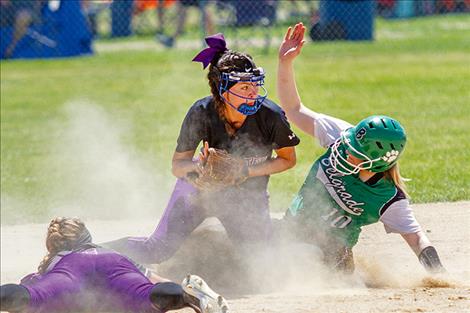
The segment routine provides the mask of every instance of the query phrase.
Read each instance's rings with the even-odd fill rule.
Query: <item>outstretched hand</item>
[[[305,42],[304,35],[306,28],[302,23],[297,23],[293,28],[289,27],[286,33],[283,41],[280,46],[279,51],[279,60],[286,61],[292,61],[300,54],[302,47]]]

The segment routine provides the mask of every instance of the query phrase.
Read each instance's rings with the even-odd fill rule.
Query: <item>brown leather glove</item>
[[[200,172],[196,174],[194,172],[188,175],[188,180],[196,187],[201,190],[213,191],[221,189],[225,187],[239,184],[245,181],[248,177],[248,168],[245,162],[242,158],[232,156],[224,150],[209,148],[208,152],[209,154],[205,163],[200,165]]]

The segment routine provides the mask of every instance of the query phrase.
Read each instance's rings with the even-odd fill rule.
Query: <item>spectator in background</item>
[[[98,15],[104,10],[109,8],[113,0],[100,0],[99,2],[86,0],[82,0],[81,3],[82,9],[87,19],[88,25],[94,37],[98,34]]]
[[[470,11],[470,0],[437,0],[435,1],[436,13],[438,14],[442,14],[454,12],[466,12]]]
[[[47,2],[44,0],[0,0],[0,23],[1,27],[13,27],[12,39],[3,53],[4,58],[11,58],[18,43],[26,34],[30,25],[34,22],[40,21],[40,12],[43,5]]]
[[[134,15],[138,15],[147,10],[151,9],[155,9],[157,17],[156,24],[157,22],[157,34],[164,34],[165,16],[165,10],[172,6],[176,3],[176,0],[134,0]]]
[[[377,12],[377,14],[383,17],[389,17],[393,16],[394,8],[395,4],[395,0],[377,0],[376,8]]]
[[[278,3],[278,0],[269,0],[247,1],[243,1],[229,0],[234,6],[236,10],[236,26],[238,27],[258,25],[266,26],[270,26],[275,22]]]
[[[158,5],[157,12],[158,19],[157,40],[164,45],[169,48],[173,47],[177,38],[183,33],[186,21],[188,8],[192,6],[198,8],[199,8],[201,16],[201,27],[204,33],[203,36],[214,33],[212,18],[209,13],[207,9],[208,0],[178,0],[177,19],[177,24],[176,29],[173,35],[169,36],[164,34],[163,25],[164,12],[163,11],[163,5]],[[163,2],[163,0],[159,0],[157,1]]]
[[[156,0],[156,4],[157,22],[157,35],[164,34],[165,16],[165,11],[169,6],[173,5],[175,1],[173,0]]]

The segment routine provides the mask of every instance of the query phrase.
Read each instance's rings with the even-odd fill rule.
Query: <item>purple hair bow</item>
[[[219,52],[223,52],[227,50],[226,46],[226,42],[224,37],[222,33],[217,33],[219,34],[212,35],[205,38],[206,43],[209,47],[202,50],[199,54],[194,57],[192,61],[199,62],[203,63],[203,69],[205,69],[211,62],[215,56]]]

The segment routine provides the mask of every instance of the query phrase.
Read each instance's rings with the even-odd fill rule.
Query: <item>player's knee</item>
[[[163,282],[155,285],[151,290],[150,299],[153,305],[159,310],[163,311],[172,310],[176,310],[185,307],[185,302],[183,296],[184,293],[182,287],[178,284],[171,282]]]
[[[0,286],[0,297],[1,311],[16,312],[22,311],[29,305],[30,299],[30,295],[28,291],[24,286],[16,284],[8,284]]]

